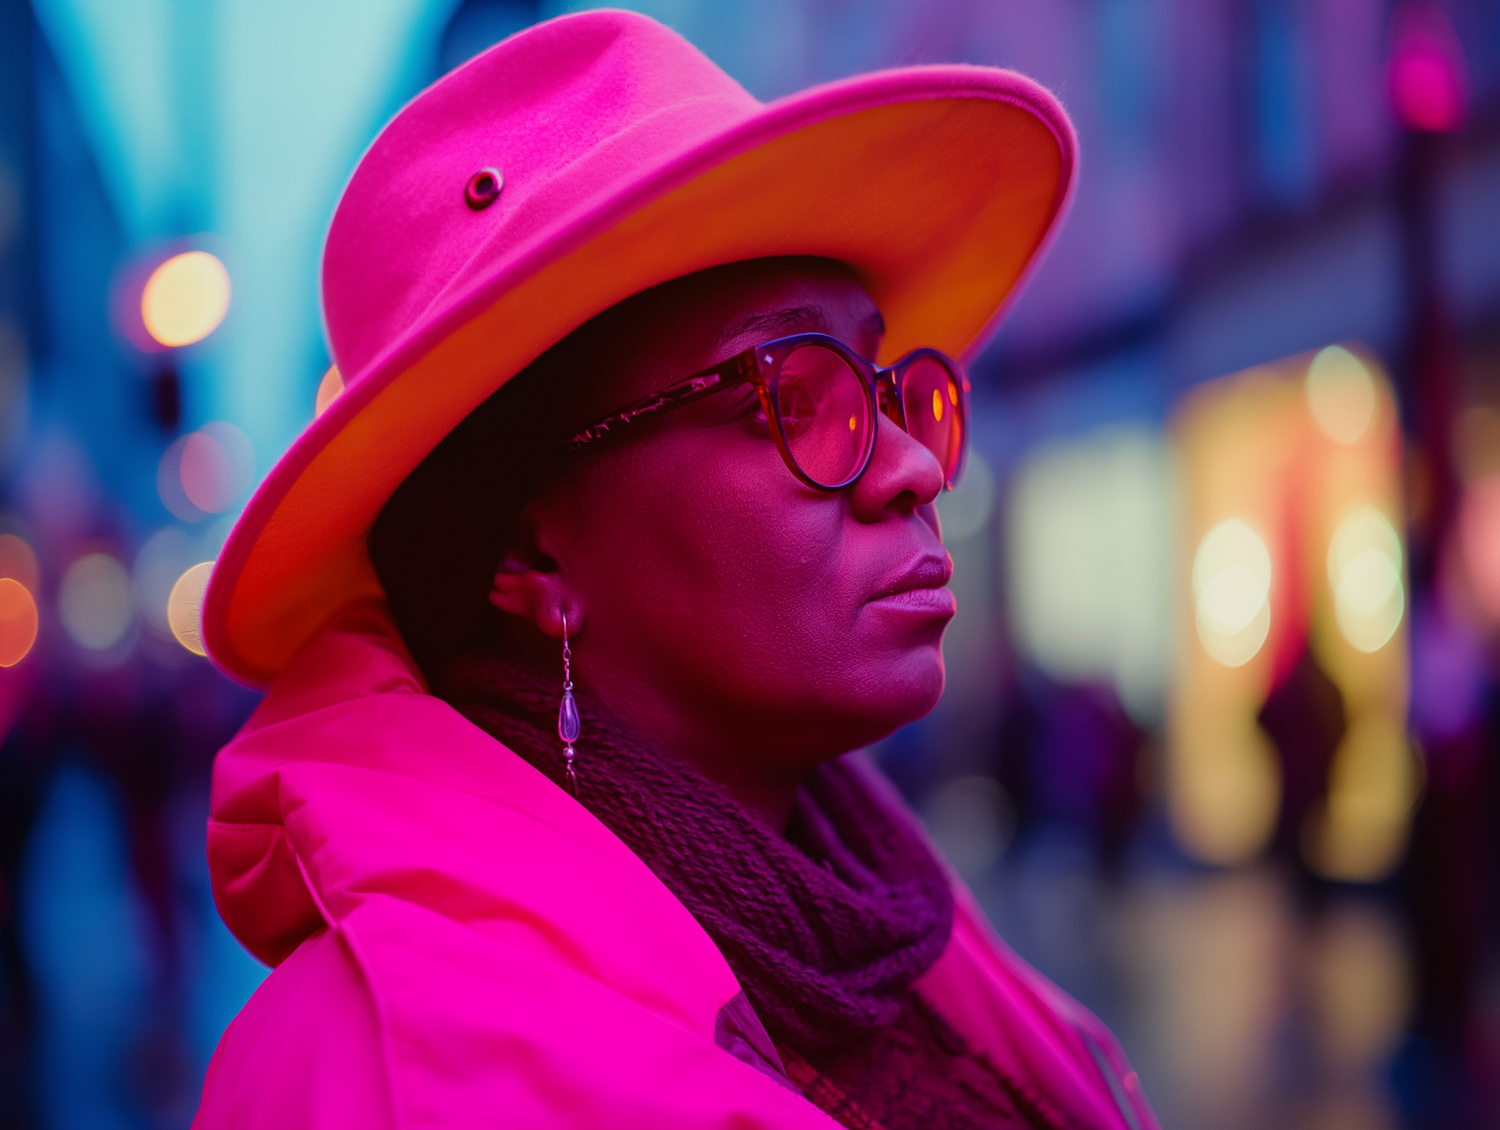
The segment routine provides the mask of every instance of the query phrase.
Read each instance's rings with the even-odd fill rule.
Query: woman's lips
[[[952,593],[944,587],[951,578],[953,569],[951,558],[944,556],[923,556],[870,598],[869,602],[916,612],[951,615],[956,611],[956,602]]]

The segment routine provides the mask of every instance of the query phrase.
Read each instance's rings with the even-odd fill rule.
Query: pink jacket
[[[698,923],[634,854],[573,798],[424,689],[382,606],[371,603],[347,610],[303,650],[216,762],[207,849],[217,904],[232,932],[274,970],[222,1036],[209,1068],[195,1128],[641,1127],[830,1129],[836,1124],[758,1062],[766,1041],[756,1022],[731,1024],[740,989],[728,965]],[[962,889],[952,942],[918,987],[964,1036],[1035,1087],[1072,1128],[1154,1130],[1156,1124],[1117,1045],[1101,1024],[1019,960],[989,931],[969,894]]]

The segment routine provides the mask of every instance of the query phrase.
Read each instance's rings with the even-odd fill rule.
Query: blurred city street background
[[[968,476],[941,504],[960,611],[946,642],[950,685],[937,711],[875,750],[1014,948],[1100,1015],[1120,1036],[1167,1130],[1500,1127],[1500,258],[1500,0],[649,0],[632,6],[677,28],[762,100],[880,66],[959,61],[1015,67],[1058,93],[1081,134],[1082,177],[1068,222],[994,342],[972,362],[977,446]],[[590,5],[534,0],[0,0],[0,1128],[185,1128],[218,1034],[266,973],[220,924],[209,892],[203,833],[211,758],[257,701],[202,658],[195,616],[210,564],[257,481],[339,388],[318,314],[318,252],[340,189],[379,126],[414,92],[492,43],[538,20]]]

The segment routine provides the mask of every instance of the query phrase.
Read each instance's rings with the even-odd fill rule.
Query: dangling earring
[[[565,763],[565,782],[568,790],[576,799],[578,795],[577,779],[574,766],[575,752],[572,744],[578,740],[581,729],[580,719],[573,693],[570,668],[571,653],[568,640],[567,623],[565,613],[562,617],[563,635],[562,655],[564,667],[564,685],[558,720],[558,735],[565,744],[563,755]]]

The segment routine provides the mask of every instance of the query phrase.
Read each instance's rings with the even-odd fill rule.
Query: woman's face
[[[555,636],[554,613],[568,612],[578,693],[597,696],[609,709],[779,823],[801,776],[824,759],[872,742],[931,710],[944,688],[941,636],[955,609],[934,502],[943,480],[937,459],[888,420],[880,417],[872,462],[856,485],[834,494],[806,488],[788,471],[770,437],[752,388],[715,395],[599,443],[527,508],[528,549],[508,557],[496,579],[495,603],[516,612],[510,590],[524,571],[542,586],[530,618]],[[831,334],[873,359],[880,343],[883,323],[875,304],[851,275],[832,264],[803,260],[767,260],[701,274],[651,292],[626,336],[629,343],[613,372],[596,375],[589,410],[600,415],[772,338],[809,330]]]

